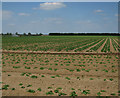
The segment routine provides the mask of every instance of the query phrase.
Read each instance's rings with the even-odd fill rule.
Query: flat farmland
[[[83,52],[102,53],[113,53],[120,52],[120,47],[118,43],[118,37],[110,37],[102,36],[98,37],[94,36],[43,36],[31,37],[27,36],[29,37],[3,37],[2,40],[3,42],[2,49],[8,51],[8,50],[13,51],[29,51],[46,52],[76,52],[78,53]]]
[[[111,53],[118,53],[119,51],[118,37],[96,37],[74,36],[59,36],[61,37],[55,36],[41,36],[39,37],[3,37],[3,44],[2,51],[3,49],[2,58],[2,92],[3,96],[59,96],[116,96],[118,95],[120,91],[118,89],[118,67],[119,55],[113,54]],[[71,52],[80,53],[110,53],[113,55],[98,55],[100,54],[92,55],[85,55],[73,54],[75,55],[67,54],[68,55],[58,54],[55,55],[51,54],[31,54],[18,53],[21,51],[28,52],[32,51],[39,52],[51,52],[62,53],[66,52],[73,53]],[[12,53],[12,51],[16,51],[16,53]],[[6,53],[3,52],[6,51],[10,51]]]

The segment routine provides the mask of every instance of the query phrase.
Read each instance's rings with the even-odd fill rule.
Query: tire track
[[[43,52],[33,51],[35,52],[31,51],[27,52],[26,50],[26,52],[22,51],[3,51],[5,50],[1,51],[1,53],[9,53],[22,54],[44,54],[57,55],[120,55],[119,51],[118,53],[103,53],[105,52],[97,53],[89,53],[85,52],[87,53],[79,52]]]

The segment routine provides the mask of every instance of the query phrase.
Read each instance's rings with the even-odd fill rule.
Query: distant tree
[[[39,33],[39,36],[44,35],[41,33]]]
[[[9,33],[9,35],[12,35],[12,33]]]
[[[36,33],[36,37],[37,36],[40,34]]]
[[[28,36],[31,36],[31,33],[29,31]]]
[[[8,31],[6,35],[9,35]]]
[[[19,35],[17,31],[15,34],[18,35]]]
[[[26,36],[26,33],[23,33],[24,36]]]

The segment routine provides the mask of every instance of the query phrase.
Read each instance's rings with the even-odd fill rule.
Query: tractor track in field
[[[10,53],[23,54],[45,54],[58,55],[120,55],[120,52],[114,53],[103,53],[105,52],[101,53],[89,52],[47,52],[33,51],[8,51],[2,50],[4,51],[0,51],[0,53]]]
[[[68,75],[68,76],[72,75],[73,76],[84,76],[85,75],[87,77],[91,77],[89,76],[94,77],[100,77],[98,76],[107,77],[118,77],[118,75],[113,75],[113,76],[106,74],[108,75],[102,74],[97,74],[99,75],[95,74],[97,75],[87,74],[85,74],[81,73],[83,74],[75,73],[76,74],[70,73],[62,73],[48,72],[44,71],[46,72],[37,72],[23,71],[24,70],[20,71],[15,71],[5,70],[6,72],[10,72],[13,73],[11,72],[16,73],[25,73],[23,72],[28,73],[32,73],[32,75],[36,74],[40,74],[43,75],[41,74],[48,75],[58,75],[58,74],[62,76]]]

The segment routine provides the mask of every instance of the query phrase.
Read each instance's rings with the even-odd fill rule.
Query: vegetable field
[[[22,54],[14,53],[8,52],[10,53],[4,53],[3,51],[2,56],[2,92],[3,96],[59,96],[117,96],[120,92],[118,89],[118,70],[119,64],[118,66],[119,55],[83,55],[73,55],[69,54],[69,55],[58,54],[54,55],[50,54]],[[107,37],[103,36],[99,37],[77,36],[59,36],[61,37],[55,36],[42,36],[38,37],[3,37],[2,50],[5,51],[31,51],[54,52],[62,52],[60,53],[69,52],[98,53],[118,53],[119,51],[118,37]]]
[[[12,37],[3,37],[3,43],[2,48],[3,50],[20,51],[33,51],[50,52],[93,52],[98,53],[103,52],[107,53],[107,52],[111,53],[120,52],[120,47],[117,40],[119,38],[117,37],[107,37],[101,36],[103,37],[89,36],[91,37],[87,36],[39,36],[35,37],[16,37],[18,38]]]

